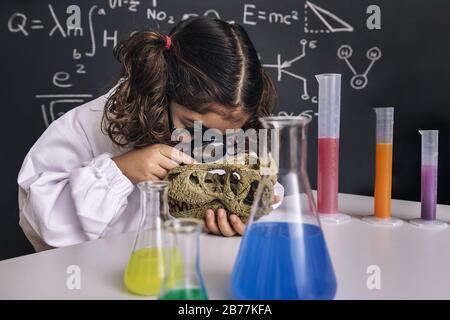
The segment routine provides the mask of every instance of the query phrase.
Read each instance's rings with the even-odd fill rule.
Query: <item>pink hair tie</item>
[[[165,35],[165,50],[169,50],[171,46],[171,38],[169,36]]]

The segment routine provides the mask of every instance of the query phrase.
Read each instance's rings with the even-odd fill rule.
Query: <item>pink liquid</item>
[[[338,210],[338,186],[339,164],[339,138],[319,138],[318,145],[318,165],[317,186],[318,208],[318,213],[336,213]]]
[[[435,220],[436,218],[437,189],[437,166],[429,165],[423,165],[421,172],[421,218],[425,220]]]

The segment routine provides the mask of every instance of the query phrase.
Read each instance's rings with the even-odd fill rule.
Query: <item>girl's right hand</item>
[[[187,164],[192,164],[197,162],[188,155],[179,150],[164,144],[155,144],[150,146],[129,151],[119,156],[113,157],[112,159],[123,173],[131,182],[136,183],[143,181],[156,180],[162,180],[166,175],[168,171],[182,163]]]

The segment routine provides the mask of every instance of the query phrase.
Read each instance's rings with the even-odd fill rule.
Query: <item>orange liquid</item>
[[[379,143],[376,146],[376,166],[374,204],[374,215],[378,218],[390,218],[391,214],[391,201],[392,179],[392,156],[393,144]]]

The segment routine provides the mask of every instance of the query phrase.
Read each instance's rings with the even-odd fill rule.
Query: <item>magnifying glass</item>
[[[200,159],[202,163],[208,163],[213,162],[219,160],[224,157],[227,153],[226,151],[226,147],[225,143],[217,141],[213,141],[211,142],[207,142],[198,147],[192,149],[192,156],[195,160]]]

